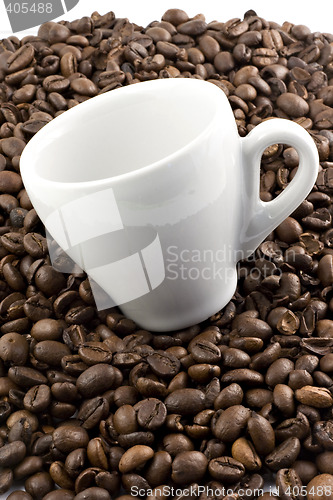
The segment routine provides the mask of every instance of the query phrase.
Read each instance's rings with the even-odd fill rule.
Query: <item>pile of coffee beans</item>
[[[24,481],[25,491],[10,493],[10,500],[97,500],[142,498],[220,500],[270,499],[274,493],[261,491],[266,477],[275,477],[278,497],[284,500],[333,498],[333,118],[333,34],[311,32],[307,26],[267,21],[249,10],[242,19],[207,23],[202,13],[190,19],[183,10],[172,9],[145,28],[111,13],[41,25],[37,36],[9,37],[0,42],[0,494],[5,493],[14,483]],[[156,334],[143,330],[116,309],[97,312],[86,274],[62,275],[51,266],[43,227],[31,204],[20,178],[20,155],[29,139],[50,120],[91,97],[120,87],[158,78],[198,78],[214,83],[228,96],[241,137],[266,118],[281,117],[295,121],[307,130],[317,145],[320,161],[318,180],[308,198],[261,244],[253,256],[240,264],[237,291],[228,305],[205,322],[182,331]],[[269,202],[287,186],[298,168],[298,153],[289,145],[275,144],[264,150],[261,173],[261,198]]]

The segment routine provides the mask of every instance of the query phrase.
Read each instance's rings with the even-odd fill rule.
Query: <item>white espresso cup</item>
[[[234,296],[237,280],[236,264],[238,260],[249,256],[271,231],[296,209],[312,188],[317,176],[319,161],[316,148],[311,137],[302,127],[291,121],[275,118],[261,123],[244,138],[239,137],[231,107],[225,94],[214,84],[195,79],[176,78],[155,80],[128,86],[95,97],[64,113],[49,123],[30,140],[21,157],[21,173],[28,194],[39,216],[54,240],[90,277],[93,290],[103,290],[109,300],[108,305],[118,305],[123,312],[143,328],[154,331],[168,331],[184,328],[207,319],[221,309]],[[274,143],[289,144],[297,150],[300,160],[297,173],[285,190],[274,200],[265,203],[259,198],[260,160],[265,148]]]

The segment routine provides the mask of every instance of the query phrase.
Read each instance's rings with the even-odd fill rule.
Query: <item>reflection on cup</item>
[[[63,205],[47,217],[46,224],[48,232],[48,244],[51,261],[58,271],[68,273],[84,269],[89,276],[92,290],[98,310],[123,304],[136,299],[150,292],[160,285],[165,278],[165,269],[161,245],[157,231],[150,227],[144,228],[124,227],[115,197],[113,189],[108,188],[81,197]],[[118,284],[111,296],[104,292],[110,281]],[[91,207],[102,216],[95,218],[91,218]]]

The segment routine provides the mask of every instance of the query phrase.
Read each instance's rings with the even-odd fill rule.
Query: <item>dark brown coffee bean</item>
[[[0,466],[10,468],[15,466],[23,460],[26,454],[26,447],[24,443],[20,441],[15,441],[0,447]]]
[[[7,63],[7,73],[13,73],[22,69],[28,66],[32,60],[34,56],[34,50],[31,44],[26,44],[21,47],[17,50],[8,58]]]
[[[110,363],[112,359],[112,354],[108,346],[101,342],[86,342],[79,347],[78,353],[83,362],[89,365],[93,365],[99,363]]]
[[[180,369],[180,361],[176,357],[171,354],[168,354],[162,351],[156,351],[147,357],[147,361],[149,365],[152,370],[157,376],[164,377],[172,377],[176,375]]]
[[[266,374],[265,381],[269,386],[274,386],[278,384],[282,384],[288,378],[289,374],[294,368],[294,363],[290,360],[286,358],[279,358],[270,365],[268,369]]]
[[[333,451],[333,428],[332,421],[318,421],[314,423],[313,428],[313,433],[317,442],[326,450]]]
[[[40,500],[55,487],[52,478],[48,472],[39,472],[29,477],[25,482],[25,487],[26,491],[30,493],[33,498]]]
[[[35,345],[33,353],[37,360],[48,365],[53,366],[60,366],[62,358],[70,354],[70,350],[67,346],[62,343],[58,341],[50,340],[46,340],[39,342]]]
[[[70,84],[70,81],[66,78],[60,75],[51,75],[46,77],[43,81],[43,87],[46,91],[50,93],[53,92],[61,93],[67,90]]]
[[[323,285],[326,286],[330,286],[333,282],[333,256],[328,254],[322,257],[319,262],[318,269],[318,277]]]
[[[241,368],[237,369],[231,370],[227,372],[220,378],[223,383],[231,383],[233,382],[241,384],[243,383],[249,386],[257,386],[263,384],[263,375],[255,370],[251,370],[246,368]]]
[[[24,365],[27,360],[29,350],[29,346],[27,341],[25,337],[17,333],[8,333],[2,336],[0,340],[0,357],[3,361],[12,363],[16,365]]]
[[[37,456],[27,456],[21,461],[19,465],[16,466],[14,470],[14,476],[15,480],[21,480],[40,471],[43,466],[43,461],[41,457]]]
[[[51,392],[49,387],[45,384],[41,384],[33,387],[29,389],[24,398],[23,403],[25,409],[34,413],[38,413],[44,411],[49,405],[51,401]]]
[[[161,401],[157,399],[153,398],[148,398],[141,403],[138,409],[137,414],[137,420],[140,426],[148,430],[152,431],[156,430],[161,427],[164,423],[166,419],[167,415],[167,410],[165,404]]]
[[[241,405],[235,405],[226,409],[219,417],[216,423],[214,431],[215,436],[225,442],[229,442],[233,441],[238,438],[245,427],[246,427],[248,419],[250,418],[251,414],[250,410]]]
[[[163,484],[167,482],[171,475],[171,470],[172,458],[168,452],[161,450],[163,451],[156,451],[147,468],[145,476],[150,485],[154,487]]]
[[[46,255],[47,251],[47,243],[45,238],[41,235],[37,233],[29,233],[24,236],[23,240],[23,244],[25,249],[28,254],[37,259],[42,258]]]
[[[172,465],[172,480],[177,484],[187,484],[193,482],[200,481],[204,476],[208,465],[208,461],[205,455],[198,451],[185,451],[178,454],[174,459]]]
[[[233,458],[226,456],[221,456],[210,461],[208,467],[209,472],[212,477],[217,480],[227,484],[236,482],[243,477],[245,473],[245,469],[244,465]]]
[[[76,494],[72,491],[64,489],[59,489],[50,492],[45,495],[44,499],[47,500],[73,500]]]
[[[207,27],[206,22],[200,19],[194,19],[185,22],[181,24],[177,27],[179,33],[192,36],[197,36],[202,34],[206,31]]]
[[[281,498],[288,500],[297,500],[302,497],[301,493],[302,483],[300,477],[294,469],[285,469],[278,470],[276,477],[276,484],[280,494]]]
[[[332,460],[333,456],[333,452],[331,451],[326,451],[324,452],[319,454],[316,458],[316,465],[318,469],[319,472],[322,473],[332,474],[333,469],[332,464],[333,464]]]
[[[245,398],[247,405],[251,407],[252,408],[261,408],[267,404],[273,402],[273,394],[270,390],[257,388],[258,389],[251,389],[247,390],[245,394]]]
[[[272,452],[266,456],[265,462],[268,467],[272,470],[276,471],[285,468],[291,467],[294,462],[298,456],[300,451],[300,442],[298,438],[291,437],[286,440],[280,445]]]
[[[273,394],[273,400],[274,404],[285,417],[290,417],[294,414],[295,410],[294,397],[294,393],[292,389],[288,385],[284,384],[278,384],[274,387]]]
[[[174,391],[166,397],[165,402],[166,407],[169,413],[178,413],[182,415],[188,415],[195,414],[201,411],[205,408],[205,397],[203,392],[198,389],[193,389],[187,388],[185,389],[180,389]]]
[[[276,426],[275,431],[276,438],[280,441],[286,440],[290,437],[297,437],[301,440],[308,436],[310,429],[309,421],[305,415],[301,411],[297,413],[296,417],[287,419]],[[301,409],[300,407],[297,408]]]
[[[7,498],[7,499],[14,500],[33,500],[33,497],[28,493],[24,491],[18,490],[14,490]]]
[[[243,391],[240,385],[235,383],[233,383],[228,386],[221,390],[221,391],[215,399],[214,402],[214,406],[215,410],[221,409],[225,409],[229,407],[241,404],[243,399]]]
[[[82,427],[88,430],[93,428],[98,425],[100,421],[107,417],[109,410],[109,404],[106,398],[101,397],[97,397],[92,399],[84,401],[79,410],[77,417],[82,423]],[[73,395],[72,390],[68,391],[68,396]],[[52,393],[53,389],[55,383],[52,387]],[[62,386],[68,383],[63,383]],[[73,386],[75,389],[77,387]],[[60,390],[63,388],[61,386]]]
[[[96,396],[114,387],[115,379],[115,369],[111,366],[106,364],[100,363],[100,364],[92,366],[83,371],[77,380],[77,387],[79,391],[83,396],[87,398],[91,398]]]
[[[25,250],[23,244],[23,235],[19,233],[13,233],[9,232],[1,236],[1,242],[4,248],[10,252],[16,255],[20,256],[24,254]]]
[[[253,412],[247,422],[247,428],[253,443],[257,452],[261,455],[265,456],[274,451],[275,445],[275,436],[274,431],[271,425],[266,418]]]
[[[89,439],[88,435],[86,430],[81,427],[76,426],[72,425],[62,425],[53,431],[52,438],[54,444],[56,448],[60,451],[64,453],[69,453],[77,448],[86,447],[88,443]]]
[[[58,293],[61,289],[65,287],[66,282],[64,276],[53,268],[52,266],[44,265],[39,268],[34,276],[36,287],[48,296]]]
[[[314,476],[316,476],[318,472],[316,465],[312,462],[307,460],[296,460],[293,465],[293,469],[296,471],[300,478],[303,484],[308,484]]]
[[[108,491],[103,488],[95,487],[90,487],[79,493],[74,497],[74,500],[111,500],[111,497]]]
[[[13,473],[11,469],[5,468],[7,469],[3,469],[0,473],[0,494],[2,494],[8,491],[11,486],[13,482]]]
[[[49,318],[45,319],[42,319],[38,321],[33,325],[31,329],[31,333],[32,337],[38,341],[51,340],[58,340],[61,338],[63,330],[63,325],[59,321]]]

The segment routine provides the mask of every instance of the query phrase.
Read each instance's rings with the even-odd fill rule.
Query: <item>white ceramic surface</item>
[[[112,298],[110,305],[116,304],[143,328],[154,331],[167,331],[183,328],[204,320],[222,308],[232,298],[236,285],[236,261],[249,256],[266,236],[294,210],[310,191],[315,181],[319,163],[317,151],[311,137],[303,128],[288,120],[273,119],[260,124],[245,138],[239,137],[231,108],[224,93],[213,84],[193,79],[164,79],[132,85],[95,97],[57,117],[33,137],[23,152],[20,165],[23,181],[34,206],[51,235],[68,254]],[[259,199],[260,156],[266,147],[277,142],[293,145],[299,153],[300,165],[296,176],[284,192],[271,202],[265,203]]]

